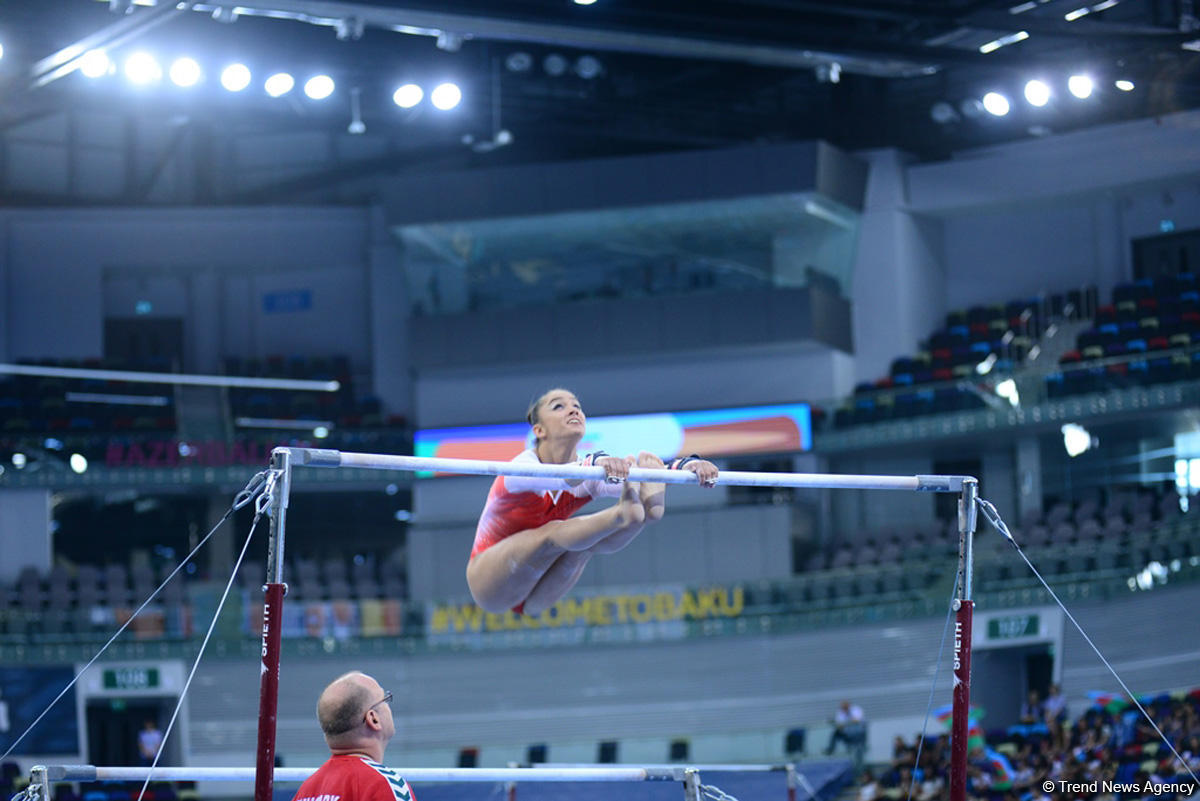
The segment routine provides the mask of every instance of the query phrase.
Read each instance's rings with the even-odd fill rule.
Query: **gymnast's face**
[[[564,389],[553,389],[545,394],[539,402],[537,419],[534,425],[534,432],[538,439],[573,437],[577,439],[582,438],[586,430],[586,419],[579,401],[573,393]]]

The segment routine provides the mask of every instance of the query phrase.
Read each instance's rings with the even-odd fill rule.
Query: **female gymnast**
[[[521,453],[512,461],[602,466],[606,472],[607,481],[501,476],[495,479],[480,518],[466,575],[473,598],[486,611],[500,613],[510,608],[534,617],[555,603],[576,583],[592,554],[612,553],[628,545],[648,521],[661,519],[665,508],[665,484],[626,482],[630,467],[682,469],[694,472],[701,486],[714,487],[719,471],[711,462],[692,456],[673,460],[669,466],[653,454],[642,452],[636,457],[615,458],[599,451],[579,458],[576,448],[586,432],[586,419],[578,400],[569,390],[553,388],[531,404],[527,417],[537,441],[534,447]],[[619,502],[603,511],[571,517],[574,512],[596,497],[617,497]]]

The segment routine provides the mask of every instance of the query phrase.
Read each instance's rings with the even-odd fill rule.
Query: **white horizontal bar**
[[[341,388],[337,380],[326,381],[191,374],[53,367],[0,363],[0,374],[121,381],[140,383],[204,386],[335,392]]]
[[[502,461],[493,461],[342,452],[335,450],[303,448],[289,448],[294,466],[326,467],[348,467],[386,470],[439,472],[457,474],[504,475],[589,480],[605,479],[604,468]],[[717,484],[744,486],[960,492],[964,476],[898,476],[720,471]],[[629,480],[681,484],[697,484],[697,479],[691,471],[633,468],[629,472]]]
[[[72,402],[97,403],[162,407],[168,405],[170,399],[161,395],[129,395],[105,393],[75,392],[65,392],[65,400]]]
[[[677,767],[655,770],[639,767],[587,768],[482,768],[410,768],[394,767],[395,771],[410,783],[521,781],[526,782],[578,781],[583,782],[636,782],[652,780],[682,781],[682,769]],[[255,781],[256,770],[252,767],[157,767],[152,770],[148,767],[105,767],[74,765],[74,766],[46,766],[48,781],[145,781],[148,777],[154,781]],[[299,783],[308,778],[318,768],[275,768],[274,782]]]

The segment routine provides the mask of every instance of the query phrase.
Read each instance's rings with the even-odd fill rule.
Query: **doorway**
[[[105,359],[123,363],[130,367],[166,371],[183,368],[184,347],[183,320],[179,318],[159,317],[107,317],[104,324],[104,353]]]
[[[87,746],[89,764],[93,765],[116,766],[129,766],[148,765],[148,761],[142,759],[138,748],[139,736],[147,721],[151,721],[164,735],[177,699],[173,697],[138,697],[89,699],[86,706]],[[160,765],[182,765],[178,726],[167,740],[159,761]]]
[[[986,715],[982,723],[985,729],[1006,728],[1019,722],[1020,709],[1030,690],[1037,690],[1040,699],[1044,699],[1053,680],[1054,658],[1052,647],[1048,642],[1003,648],[978,648],[973,651],[971,670],[972,675],[971,696],[973,705],[984,708]]]

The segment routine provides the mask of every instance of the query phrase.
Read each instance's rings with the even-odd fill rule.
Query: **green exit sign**
[[[109,690],[145,690],[160,687],[160,680],[159,669],[155,667],[126,667],[128,668],[108,669],[103,670],[103,688]]]
[[[1035,614],[994,617],[987,621],[987,640],[1004,640],[1032,636],[1036,636],[1039,632],[1039,616]]]

